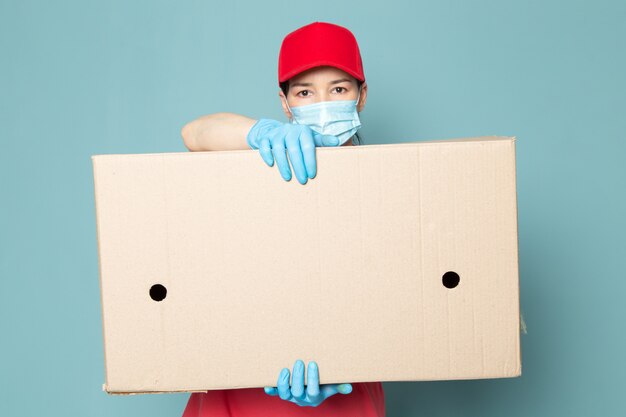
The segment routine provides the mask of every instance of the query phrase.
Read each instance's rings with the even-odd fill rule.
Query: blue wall
[[[361,45],[370,98],[362,115],[365,144],[500,134],[517,136],[521,304],[529,333],[522,336],[523,377],[514,379],[396,383],[385,383],[389,416],[591,416],[626,415],[623,392],[626,373],[625,279],[626,183],[626,3],[622,1],[458,1],[312,2],[273,1],[241,3],[201,1],[0,1],[0,415],[93,416],[180,416],[189,394],[114,397],[101,392],[104,374],[91,154],[107,153],[184,152],[180,129],[184,123],[202,114],[225,111],[284,120],[277,98],[276,74],[278,49],[284,34],[316,19],[350,27]]]

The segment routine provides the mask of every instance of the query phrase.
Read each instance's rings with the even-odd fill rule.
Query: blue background
[[[626,372],[625,304],[626,148],[626,2],[622,1],[317,1],[212,2],[204,1],[0,1],[0,416],[97,416],[179,416],[189,394],[109,396],[101,391],[104,373],[91,155],[106,153],[186,152],[179,131],[186,122],[204,114],[223,111],[284,120],[277,96],[276,72],[279,44],[287,33],[316,19],[341,24],[352,30],[360,45],[370,92],[361,129],[365,144],[490,135],[516,135],[521,305],[529,332],[522,336],[523,376],[513,379],[396,383],[385,383],[388,416],[625,416],[624,392]]]

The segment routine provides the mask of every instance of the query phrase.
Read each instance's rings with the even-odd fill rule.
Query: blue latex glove
[[[291,180],[292,174],[287,155],[299,182],[305,185],[307,178],[315,178],[316,172],[315,147],[338,145],[339,141],[335,136],[322,135],[314,131],[306,125],[284,123],[270,119],[260,119],[253,126],[247,134],[247,143],[253,149],[259,149],[261,156],[268,166],[272,167],[275,159],[281,174],[286,181]]]
[[[281,399],[289,401],[302,406],[310,406],[315,407],[319,405],[326,399],[338,393],[345,394],[352,392],[352,385],[348,383],[338,384],[327,384],[319,385],[319,373],[317,365],[314,361],[309,362],[307,373],[307,384],[305,390],[304,379],[304,361],[298,360],[294,363],[292,385],[290,389],[289,381],[290,377],[289,368],[283,368],[279,375],[277,387],[265,387],[265,392],[269,395],[274,396],[279,395]]]

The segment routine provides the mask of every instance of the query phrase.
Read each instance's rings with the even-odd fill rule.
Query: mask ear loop
[[[360,96],[362,88],[362,83],[360,87],[359,85],[359,90],[358,95],[356,101],[356,102],[357,107],[360,99]]]
[[[299,124],[295,118],[295,117],[290,107],[286,96],[285,98],[285,102],[290,113],[292,117],[291,116],[290,122],[295,121],[296,124]]]
[[[360,98],[360,96],[362,88],[362,83],[359,87],[359,91],[357,97],[355,105],[355,107],[358,106]],[[356,132],[351,138],[352,145],[356,145],[355,140],[356,136]],[[357,114],[358,116],[358,112],[357,110]]]

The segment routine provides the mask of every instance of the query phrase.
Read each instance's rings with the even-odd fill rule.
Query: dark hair
[[[286,97],[288,95],[289,85],[289,80],[288,80],[279,84],[281,89]],[[354,137],[352,140],[352,144],[355,145],[362,145],[363,143],[362,139],[358,132],[356,132],[354,136],[356,139],[357,143],[355,143]],[[363,82],[357,79],[356,81],[357,83],[357,88],[360,88]]]

